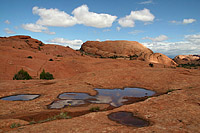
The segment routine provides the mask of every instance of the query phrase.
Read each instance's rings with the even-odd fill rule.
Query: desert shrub
[[[137,58],[139,56],[135,54],[136,55],[133,55],[129,56],[130,60],[133,60]]]
[[[14,128],[19,127],[22,125],[18,123],[12,123],[10,126],[10,128]]]
[[[64,57],[61,55],[57,55],[57,57]]]
[[[116,55],[112,56],[108,57],[108,58],[117,59],[118,57],[119,56]]]
[[[38,50],[41,51],[40,45],[39,47],[38,45]]]
[[[198,68],[200,65],[200,64],[191,64],[187,63],[189,64],[180,64],[176,67],[182,67],[188,69],[195,68],[193,69],[198,69]]]
[[[29,72],[27,72],[22,69],[18,72],[18,73],[14,75],[13,80],[28,80],[33,78],[27,73]]]
[[[44,68],[40,75],[40,79],[44,79],[49,80],[54,79],[52,74],[48,73],[50,72],[45,72]]]
[[[26,57],[32,59],[32,56],[31,56]]]
[[[172,92],[176,90],[174,89],[168,89],[166,93]]]
[[[149,65],[150,67],[154,67],[154,64],[150,63]]]
[[[100,108],[97,106],[98,107],[94,107],[90,108],[91,113],[92,112],[96,112],[100,111]]]
[[[53,61],[53,59],[49,59],[49,61]]]

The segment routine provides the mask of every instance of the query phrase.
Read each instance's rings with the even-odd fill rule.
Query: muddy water
[[[35,94],[20,94],[18,95],[14,95],[1,98],[0,99],[1,100],[14,101],[26,101],[35,99],[39,97],[41,95]]]
[[[105,104],[109,104],[114,107],[118,107],[122,105],[126,102],[131,98],[138,98],[150,96],[154,95],[156,93],[153,91],[140,88],[133,88],[115,89],[100,89],[96,88],[95,90],[97,91],[97,95],[93,96],[90,95],[86,93],[71,93],[73,92],[67,93],[63,93],[58,96],[59,99],[63,99],[61,100],[55,101],[47,107],[51,109],[56,108],[54,109],[62,108],[66,106],[77,106],[82,105],[88,103],[96,103]]]
[[[150,123],[147,121],[138,117],[134,116],[133,115],[131,112],[127,112],[121,111],[119,112],[115,112],[108,115],[108,117],[109,119],[117,122],[124,125],[131,126],[140,127],[149,126]]]

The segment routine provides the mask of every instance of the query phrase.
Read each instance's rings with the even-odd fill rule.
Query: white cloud
[[[63,11],[59,11],[58,9],[54,9],[38,8],[36,5],[35,8],[34,6],[32,10],[34,15],[35,14],[36,14],[40,16],[39,20],[35,23],[38,24],[48,26],[54,26],[63,27],[67,27],[75,25],[77,22],[76,18],[73,17],[69,15]]]
[[[188,24],[192,23],[196,21],[195,19],[184,19],[183,22],[183,24]]]
[[[68,46],[74,49],[80,49],[80,48],[83,43],[83,41],[81,40],[70,40],[62,38],[55,38],[51,40],[48,40],[48,42],[52,43],[56,43],[56,44],[64,46]]]
[[[5,32],[8,34],[13,34],[16,33],[8,28],[5,28],[4,31]]]
[[[188,41],[198,45],[200,45],[200,34],[194,34],[192,35],[185,35],[185,39]]]
[[[116,30],[119,31],[121,30],[121,27],[116,27]]]
[[[37,20],[36,24],[39,25],[48,26],[65,27],[69,27],[73,26],[77,24],[82,24],[88,26],[99,28],[102,28],[111,27],[113,22],[116,20],[117,16],[113,16],[108,14],[102,14],[104,13],[99,14],[92,12],[90,12],[88,6],[86,5],[82,5],[82,6],[75,8],[72,13],[75,16],[72,16],[63,11],[59,11],[61,10],[55,8],[55,9],[52,8],[48,9],[44,8],[40,8],[36,6],[32,9],[33,14],[39,15],[41,17]]]
[[[134,30],[128,33],[131,34],[135,35],[141,33],[145,32],[141,30]]]
[[[199,54],[200,48],[200,34],[195,34],[193,35],[185,35],[185,39],[184,41],[172,42],[153,42],[141,43],[143,44],[147,47],[151,49],[155,52],[157,52],[165,54],[170,57],[175,57],[177,55],[182,55],[195,54]]]
[[[159,36],[154,38],[150,37],[145,37],[141,39],[148,39],[154,42],[160,42],[168,39],[169,38],[165,35],[161,35]]]
[[[96,39],[96,41],[100,41],[100,39]]]
[[[196,21],[196,19],[184,19],[181,21],[177,21],[175,20],[169,21],[170,23],[179,24],[188,24],[192,23]]]
[[[10,21],[9,20],[5,20],[4,23],[9,24],[10,24]]]
[[[147,22],[145,21],[153,21],[155,17],[153,14],[151,14],[149,9],[144,8],[143,10],[135,11],[131,11],[130,17],[135,20],[143,21]]]
[[[26,30],[34,32],[41,32],[52,35],[57,33],[53,32],[50,32],[48,28],[41,25],[30,23],[27,24],[22,24],[22,28],[24,28]]]
[[[120,26],[125,27],[134,27],[135,25],[135,23],[133,19],[129,19],[129,16],[125,16],[127,17],[121,18],[119,19],[118,22],[120,25]]]
[[[155,16],[151,13],[149,9],[144,8],[143,10],[135,11],[131,11],[130,15],[128,15],[124,17],[119,19],[118,22],[122,27],[134,27],[135,22],[133,22],[137,20],[139,21],[148,22],[152,22],[154,20]]]
[[[34,23],[30,23],[26,24],[22,24],[22,28],[24,28],[26,30],[34,32],[41,32],[48,29],[48,28],[41,25],[33,24]]]
[[[76,19],[77,19],[79,24],[84,24],[84,25],[93,27],[100,28],[111,27],[113,22],[116,20],[117,16],[112,16],[108,14],[102,14],[104,13],[98,14],[93,12],[89,12],[89,9],[87,5],[83,5],[79,7],[75,9],[74,9],[72,13]]]
[[[149,0],[141,2],[138,4],[152,4],[153,2],[153,0]]]

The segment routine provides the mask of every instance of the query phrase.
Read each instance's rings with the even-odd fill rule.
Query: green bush
[[[150,67],[154,67],[154,64],[150,63],[149,65]]]
[[[45,72],[44,68],[42,72],[40,75],[40,79],[44,79],[49,80],[54,79],[52,74],[51,74],[48,72],[45,73]]]
[[[94,107],[90,108],[91,113],[92,112],[96,112],[100,111],[100,107],[96,106],[98,107]]]
[[[14,75],[13,80],[28,80],[33,78],[27,73],[29,72],[27,72],[22,69],[18,72],[18,73]]]
[[[16,128],[21,126],[21,124],[17,123],[12,123],[10,126],[10,128]]]

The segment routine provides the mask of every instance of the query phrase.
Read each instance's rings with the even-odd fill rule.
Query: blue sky
[[[71,47],[75,49],[78,49],[82,43],[88,40],[97,40],[101,41],[110,40],[124,40],[137,41],[143,44],[155,52],[159,52],[165,54],[170,57],[173,57],[180,54],[200,54],[200,0],[1,0],[0,11],[0,36],[25,35],[29,35],[46,43],[53,43]]]

